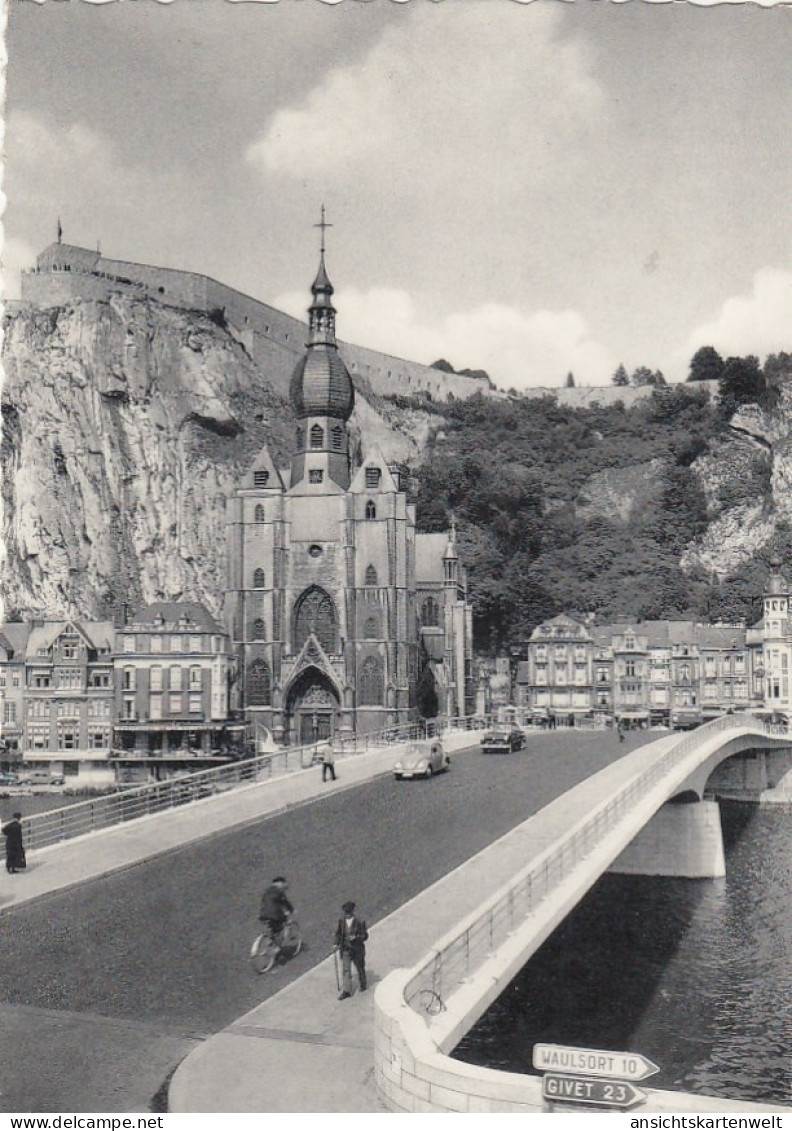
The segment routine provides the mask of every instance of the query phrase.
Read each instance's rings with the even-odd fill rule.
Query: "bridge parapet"
[[[323,743],[306,746],[285,747],[210,769],[190,772],[187,776],[126,788],[60,808],[32,815],[23,821],[23,836],[27,851],[33,851],[139,819],[167,812],[182,805],[206,800],[239,788],[262,785],[288,774],[309,769],[320,755]],[[337,757],[358,756],[414,740],[452,732],[466,732],[490,725],[489,716],[471,716],[462,718],[430,720],[345,739],[334,747]]]

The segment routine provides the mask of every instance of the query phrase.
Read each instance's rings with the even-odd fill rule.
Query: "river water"
[[[755,1101],[792,1102],[792,807],[721,804],[727,873],[724,880],[702,881],[605,875],[527,965],[453,1053],[456,1058],[485,1066],[530,1073],[533,1043],[544,1042],[642,1053],[662,1068],[647,1084],[653,1087]]]

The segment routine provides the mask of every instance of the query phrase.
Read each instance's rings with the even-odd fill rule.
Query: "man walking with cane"
[[[352,997],[352,965],[354,964],[361,992],[365,991],[367,986],[365,966],[365,943],[368,938],[368,933],[365,921],[354,914],[356,905],[353,901],[347,901],[342,905],[343,915],[338,922],[335,934],[335,952],[340,951],[342,970],[342,991],[339,996],[339,1001]]]

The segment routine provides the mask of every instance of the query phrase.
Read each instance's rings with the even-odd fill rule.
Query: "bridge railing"
[[[139,786],[121,787],[115,792],[29,816],[23,822],[23,835],[27,850],[33,851],[70,839],[175,808],[238,788],[309,768],[318,759],[326,742],[304,746],[288,747],[206,770],[193,771],[184,776]],[[486,723],[485,719],[473,716],[468,718],[429,720],[425,723],[389,728],[366,736],[334,742],[333,746],[339,756],[362,754],[385,747],[458,729],[473,729]]]
[[[447,937],[417,966],[405,987],[404,998],[416,1012],[431,1015],[506,939],[509,934],[598,844],[623,818],[648,789],[662,779],[708,736],[722,731],[750,725],[767,733],[772,733],[761,720],[736,714],[721,717],[680,738],[651,766],[638,775],[571,831],[569,837],[543,854],[506,889],[502,889],[456,928],[452,937]]]

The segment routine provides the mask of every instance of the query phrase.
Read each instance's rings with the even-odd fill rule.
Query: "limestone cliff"
[[[288,462],[294,423],[290,407],[224,326],[204,315],[117,293],[105,301],[83,300],[45,309],[23,308],[6,317],[3,350],[3,551],[1,579],[5,614],[110,616],[125,602],[132,605],[164,598],[202,600],[217,614],[225,584],[225,503],[262,444],[268,444],[278,463]],[[399,429],[360,394],[351,425],[359,447],[362,424],[367,443],[376,442],[389,459],[415,460],[421,428]]]

